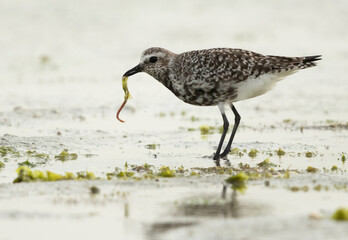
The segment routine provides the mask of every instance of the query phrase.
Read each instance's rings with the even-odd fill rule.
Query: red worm
[[[127,102],[126,98],[124,101],[117,112],[116,117],[120,122],[125,122],[125,121],[120,119],[119,116],[120,113],[123,108]]]

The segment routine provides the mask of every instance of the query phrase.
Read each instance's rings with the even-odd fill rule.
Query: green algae
[[[100,193],[100,189],[96,186],[91,186],[90,188],[90,192],[92,195],[99,194]]]
[[[213,131],[215,128],[211,126],[205,125],[203,125],[199,127],[199,129],[201,133],[201,135],[207,135],[215,133]]]
[[[250,169],[250,165],[246,163],[245,164],[241,162],[239,164],[239,168],[244,170],[249,169]]]
[[[342,208],[338,208],[331,217],[333,220],[340,221],[348,221],[348,208],[340,207]]]
[[[29,149],[26,153],[27,156],[39,159],[45,160],[49,160],[50,158],[48,154],[43,153],[39,153],[35,151],[30,151]]]
[[[345,155],[343,153],[341,159],[342,163],[345,163],[346,159]]]
[[[284,118],[283,123],[291,123],[293,121],[290,119],[285,119]]]
[[[92,180],[95,180],[96,178],[93,172],[85,171],[81,171],[76,173],[78,181],[80,179]]]
[[[134,176],[134,172],[129,172],[128,169],[128,163],[126,162],[124,166],[125,168],[125,170],[118,173],[116,175],[117,178],[121,178],[125,179],[130,178]]]
[[[338,169],[339,168],[335,165],[333,165],[331,169],[331,171],[337,171]]]
[[[117,178],[126,178],[133,177],[134,176],[134,172],[129,172],[125,171],[125,172],[122,171],[117,174],[116,175]]]
[[[283,175],[284,180],[285,179],[289,179],[290,177],[290,172],[288,169]]]
[[[265,168],[274,167],[278,166],[276,164],[271,162],[269,158],[268,158],[263,161],[257,164],[257,166]]]
[[[307,158],[312,158],[314,154],[312,153],[314,152],[306,152],[305,155]]]
[[[246,183],[246,182],[249,178],[249,177],[246,173],[242,172],[239,172],[239,173],[226,179],[225,182],[232,185],[231,188],[236,191],[238,191],[242,193],[244,193],[247,188]]]
[[[204,168],[194,167],[196,168],[191,168],[191,170],[195,170],[201,174],[208,175],[216,174],[223,175],[221,174],[226,174],[231,175],[234,170],[234,168],[223,167],[219,166],[220,167],[212,167]]]
[[[75,153],[69,153],[68,149],[64,149],[59,155],[57,155],[54,157],[56,160],[63,161],[76,160],[78,157],[79,156]]]
[[[20,153],[17,151],[12,147],[0,146],[0,156],[2,157],[9,156],[16,157],[20,157]]]
[[[145,145],[145,147],[146,149],[155,150],[155,149],[160,147],[160,144],[158,144],[152,143],[154,144],[149,144]]]
[[[59,174],[49,171],[32,170],[30,167],[26,166],[21,166],[16,170],[17,174],[17,178],[12,182],[14,183],[27,182],[40,182],[51,181],[72,180],[92,180],[96,179],[94,175],[94,173],[86,171],[87,172],[80,172],[76,173],[76,175],[72,173]]]
[[[145,162],[144,167],[146,170],[149,170],[154,166],[146,163]]]
[[[190,118],[191,123],[192,122],[196,122],[200,120],[198,117],[192,116]]]
[[[285,151],[280,148],[277,150],[276,151],[276,152],[278,156],[282,156],[285,155]]]
[[[235,148],[231,149],[232,150],[228,153],[231,155],[236,155],[240,157],[244,155],[240,150],[239,148]]]
[[[186,171],[182,165],[175,171],[178,173],[184,173]]]
[[[170,167],[166,166],[164,166],[160,168],[158,174],[157,174],[158,176],[167,178],[174,177],[176,176],[176,172],[175,171],[170,169]]]
[[[301,191],[308,192],[309,191],[309,187],[307,186],[297,187],[299,186],[293,186],[289,188],[291,189],[290,190],[293,192],[296,192]]]
[[[0,169],[1,169],[5,168],[5,164],[1,161],[0,162]]]
[[[249,157],[254,158],[258,155],[257,154],[259,151],[255,149],[251,149],[248,154]]]
[[[162,112],[161,112],[157,115],[161,118],[166,117],[166,113]]]
[[[320,170],[311,166],[308,166],[306,170],[308,173],[315,173],[319,171]]]
[[[37,166],[38,165],[31,162],[28,160],[27,160],[19,163],[18,162],[18,166],[27,166],[33,168]]]
[[[312,188],[316,191],[321,191],[322,190],[329,191],[329,186],[323,186],[320,184],[317,185],[313,187],[315,188]]]

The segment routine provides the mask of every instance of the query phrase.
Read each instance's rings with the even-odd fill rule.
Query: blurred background
[[[1,51],[0,66],[0,79],[3,91],[0,97],[0,111],[11,110],[17,106],[37,108],[64,106],[76,107],[82,104],[109,104],[113,102],[116,108],[118,102],[122,101],[121,77],[124,72],[138,63],[142,51],[149,47],[160,46],[177,53],[197,49],[219,47],[244,48],[264,54],[275,55],[298,56],[322,54],[323,60],[318,68],[304,71],[281,83],[283,90],[289,91],[290,97],[298,105],[308,104],[308,99],[321,103],[316,107],[310,106],[312,112],[330,112],[337,105],[347,105],[347,84],[345,72],[348,65],[348,51],[347,47],[348,29],[346,25],[348,17],[348,2],[344,0],[335,1],[335,4],[324,0],[294,1],[229,1],[225,0],[213,1],[127,1],[105,0],[101,1],[35,0],[0,0],[0,47]],[[155,92],[162,98],[170,98],[165,89],[147,75],[143,74],[130,79],[130,90],[137,99],[144,99],[144,91]],[[64,89],[42,86],[75,83]],[[334,91],[336,99],[327,99],[327,89]],[[294,94],[309,96],[307,100],[294,99]],[[263,99],[273,99],[276,93],[271,93]],[[86,91],[84,96],[79,95],[75,92]],[[161,104],[150,100],[150,105]],[[30,97],[26,95],[26,90],[30,91]],[[98,87],[89,87],[96,83]],[[171,101],[177,101],[172,96]]]

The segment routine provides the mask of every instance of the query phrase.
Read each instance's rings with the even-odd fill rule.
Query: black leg
[[[229,124],[228,120],[224,112],[223,107],[218,106],[220,107],[221,114],[223,119],[223,132],[221,136],[219,144],[213,159],[216,160],[218,160],[219,159],[221,150],[225,137],[228,130]]]
[[[231,146],[236,132],[240,122],[241,117],[240,116],[233,104],[231,104],[231,108],[235,116],[235,123],[233,128],[232,133],[225,149],[221,155],[220,156],[220,157],[224,157],[228,155],[231,149]]]

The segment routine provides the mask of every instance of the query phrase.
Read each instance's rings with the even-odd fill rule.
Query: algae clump
[[[76,175],[72,173],[66,173],[62,175],[49,171],[42,171],[29,169],[31,168],[27,166],[20,166],[16,171],[18,175],[16,179],[12,183],[29,182],[51,181],[70,180],[92,180],[96,179],[93,173],[88,171],[84,172],[78,172],[77,175]]]
[[[306,171],[309,173],[315,173],[319,170],[318,169],[311,166],[308,166]]]
[[[3,157],[8,156],[6,155],[11,155],[15,157],[20,157],[20,156],[19,152],[14,150],[14,148],[10,147],[0,146],[0,156]]]
[[[131,97],[129,92],[127,84],[128,78],[129,77],[123,76],[122,81],[122,87],[124,91],[125,95],[124,97],[124,101],[121,105],[119,109],[116,114],[116,118],[121,122],[125,122],[123,120],[119,118],[119,115],[121,111],[127,102],[130,97]]]
[[[232,186],[231,188],[234,190],[238,191],[242,193],[244,193],[247,188],[246,186],[246,182],[249,178],[247,174],[243,172],[241,172],[237,174],[226,179],[225,182],[231,184]]]
[[[276,151],[276,152],[278,156],[281,156],[285,155],[285,151],[280,148]]]
[[[30,160],[28,160],[18,163],[18,166],[27,166],[33,168],[37,166],[37,165],[31,162],[28,161]]]
[[[338,221],[348,221],[348,208],[342,208],[344,207],[337,209],[334,214],[333,214],[331,218]]]
[[[308,159],[309,158],[313,157],[313,153],[311,152],[306,152],[305,155]]]
[[[118,178],[125,178],[132,177],[134,174],[134,172],[129,172],[125,171],[125,172],[122,171],[120,172],[116,175]]]
[[[98,187],[94,186],[90,187],[90,192],[92,195],[97,194],[101,193],[100,192],[100,189]]]
[[[125,166],[125,170],[124,172],[122,171],[117,174],[116,175],[117,178],[125,178],[132,177],[134,174],[134,172],[128,172],[128,164],[126,161]]]
[[[96,178],[93,172],[85,171],[80,171],[82,172],[78,172],[77,175],[77,179],[80,180],[86,179],[87,180],[95,180]]]
[[[257,164],[259,167],[267,168],[271,167],[275,167],[277,166],[276,164],[271,162],[269,158],[268,158],[263,161]]]
[[[45,160],[49,160],[49,158],[50,158],[48,154],[43,153],[39,153],[35,151],[31,151],[29,149],[26,153],[28,156],[36,158]]]
[[[199,127],[200,132],[201,130],[201,135],[206,135],[214,133],[211,131],[215,128],[214,127],[206,125],[203,125]]]
[[[153,144],[149,144],[145,145],[146,150],[147,149],[154,150],[158,147],[160,147],[160,144],[156,144],[154,142]]]
[[[249,157],[253,158],[257,156],[258,150],[255,149],[251,149],[249,153],[248,152]]]
[[[228,153],[231,155],[238,155],[239,157],[243,156],[243,154],[240,150],[239,148],[235,148],[231,149],[232,150]]]
[[[0,161],[0,169],[4,168],[5,166],[5,164],[4,163]]]
[[[12,182],[14,183],[25,182],[44,181],[48,181],[47,173],[43,171],[36,170],[32,171],[28,166],[20,166],[16,171],[18,175],[16,179]]]
[[[61,161],[76,160],[78,157],[79,156],[75,153],[70,153],[69,154],[68,149],[64,149],[60,154],[55,156],[55,159]]]
[[[159,169],[159,173],[157,175],[161,177],[167,177],[167,178],[171,177],[175,177],[175,171],[170,169],[171,168],[167,166],[167,167],[164,166]]]
[[[285,179],[289,179],[290,177],[290,173],[288,169],[284,174],[283,177]]]

